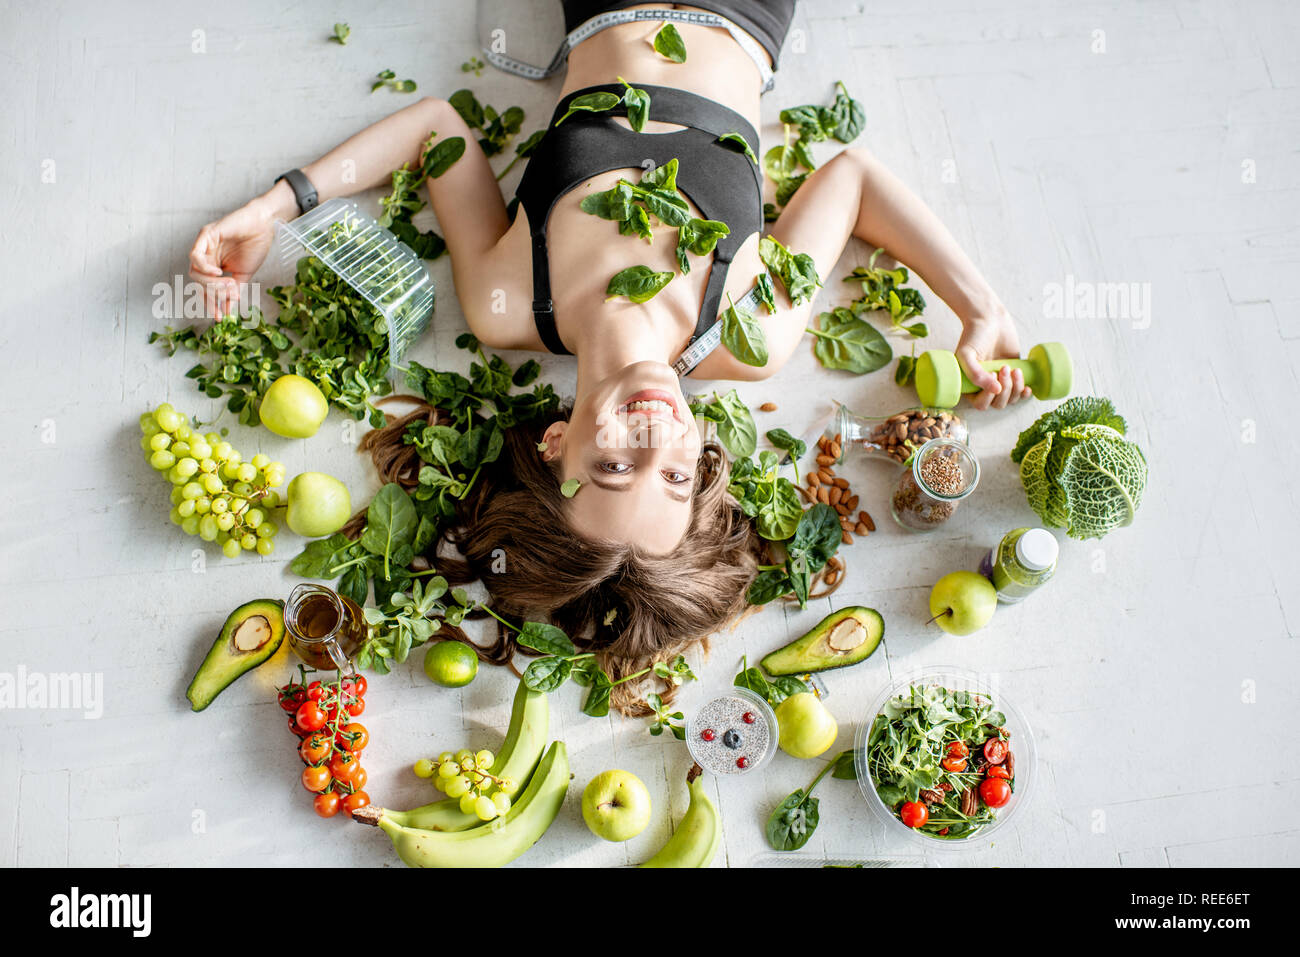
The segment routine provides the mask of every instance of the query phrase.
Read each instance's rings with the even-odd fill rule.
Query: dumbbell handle
[[[983,360],[978,363],[996,377],[1002,367],[1007,367],[1012,370],[1021,369],[1025,386],[1037,391],[1041,384],[1037,382],[1039,375],[1039,367],[1029,359],[996,359],[994,360]],[[962,382],[961,389],[962,394],[969,394],[981,391],[979,386],[975,385],[969,378],[964,365],[959,361]]]

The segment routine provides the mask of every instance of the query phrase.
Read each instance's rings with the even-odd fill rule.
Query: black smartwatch
[[[318,205],[318,196],[317,191],[305,174],[299,169],[292,169],[277,177],[275,181],[277,183],[282,180],[287,181],[294,193],[300,212],[305,214]]]

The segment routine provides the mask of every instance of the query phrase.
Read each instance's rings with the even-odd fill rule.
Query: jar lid
[[[1016,556],[1019,562],[1031,571],[1043,571],[1053,566],[1058,559],[1059,545],[1055,537],[1047,530],[1040,528],[1032,528],[1022,534],[1016,544]]]

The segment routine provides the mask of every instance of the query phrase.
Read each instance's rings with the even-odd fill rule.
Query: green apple
[[[261,423],[277,435],[290,438],[306,438],[315,434],[328,414],[328,402],[319,388],[310,380],[293,374],[279,376],[271,385],[263,397],[259,411]]]
[[[292,531],[305,537],[318,537],[330,535],[339,530],[351,517],[352,509],[349,491],[343,483],[329,475],[318,472],[306,472],[296,476],[288,485],[286,521]]]
[[[932,620],[948,633],[961,636],[968,635],[980,630],[991,620],[997,605],[997,593],[992,583],[983,575],[970,571],[957,571],[943,576],[933,587],[930,595],[929,604]]]
[[[592,779],[584,790],[582,800],[583,817],[589,828],[597,836],[612,842],[626,841],[641,833],[649,823],[651,816],[651,798],[646,786],[639,778],[627,771],[615,769],[603,772]]]
[[[809,691],[789,696],[779,703],[775,710],[779,728],[779,744],[782,750],[793,757],[804,759],[815,757],[825,752],[833,745],[838,733],[837,722],[817,696]]]

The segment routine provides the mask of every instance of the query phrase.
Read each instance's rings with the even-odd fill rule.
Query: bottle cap
[[[1050,532],[1041,528],[1032,528],[1022,534],[1016,544],[1016,557],[1021,564],[1031,571],[1042,571],[1051,567],[1056,563],[1059,552],[1059,544]]]

